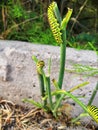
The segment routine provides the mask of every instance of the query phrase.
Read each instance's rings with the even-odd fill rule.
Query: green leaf
[[[43,104],[40,103],[35,101],[32,99],[23,99],[22,101],[30,103],[39,108],[43,108]]]
[[[89,84],[89,82],[85,81],[87,82],[84,82],[70,89],[69,91],[72,92],[75,90],[80,89],[78,88],[84,87],[84,86]]]
[[[61,23],[61,30],[65,30],[66,27],[70,19],[72,13],[72,9],[68,8],[68,11],[65,17],[65,19],[64,17]]]
[[[38,60],[36,56],[32,56],[32,58],[36,64],[38,61]]]

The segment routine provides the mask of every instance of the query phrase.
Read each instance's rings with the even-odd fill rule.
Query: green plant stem
[[[61,48],[60,53],[60,69],[58,82],[60,90],[61,88],[62,90],[62,86],[64,77],[64,74],[65,70],[64,72],[65,68],[66,54],[66,27],[68,22],[70,18],[72,13],[72,9],[68,9],[68,11],[65,18],[64,17],[63,21],[60,21],[61,28],[62,38],[63,43],[61,44],[60,45]]]
[[[58,82],[59,87],[61,90],[62,87],[64,75],[65,65],[65,61],[66,47],[66,28],[62,29],[64,30],[61,30],[62,35],[62,39],[63,43],[60,44],[60,68]],[[62,21],[62,20],[58,7],[56,3],[55,5],[54,12],[57,19],[59,23],[60,26]]]
[[[57,91],[53,94],[65,94],[66,97],[66,95],[71,98],[78,104],[82,107],[84,111],[88,113],[88,110],[85,104],[84,104],[77,98],[69,92],[68,92],[64,90],[61,90]]]
[[[82,102],[77,98],[75,96],[68,92],[63,90],[58,90],[60,91],[56,91],[55,94],[64,94],[68,96],[74,100],[77,104],[81,106],[81,107],[84,111],[84,113],[88,113],[94,120],[95,121],[98,123],[97,119],[95,115],[93,115],[92,110],[91,112],[85,104],[82,103],[84,102]]]
[[[69,92],[65,92],[67,96],[71,97],[72,99],[84,109],[84,111],[88,113],[88,109],[87,109],[86,105],[85,105],[77,98],[70,93]]]
[[[59,108],[60,105],[62,100],[63,100],[63,99],[65,95],[63,93],[58,100],[57,100],[53,110],[53,114],[56,118],[56,114],[58,113],[56,113],[58,108]]]
[[[21,101],[31,103],[32,104],[39,108],[43,108],[43,104],[35,101],[32,99],[24,99]]]
[[[98,81],[97,84],[93,92],[89,101],[88,105],[89,107],[92,103],[95,97],[98,90]]]
[[[45,95],[44,96],[45,91],[44,86],[43,76],[40,74],[38,74],[39,79],[40,87],[41,96],[44,97]]]
[[[62,20],[61,15],[59,9],[57,5],[57,3],[55,3],[54,12],[58,22],[59,22],[60,25]]]
[[[48,62],[48,73],[50,76],[51,68],[51,57]]]
[[[60,53],[60,68],[59,75],[58,84],[60,89],[62,89],[63,80],[64,76],[65,65],[66,55],[66,31],[64,30],[62,30],[62,35],[63,43],[59,46],[61,47],[60,50],[61,48]]]
[[[38,73],[39,82],[40,86],[40,90],[42,98],[45,96],[45,90],[43,77],[42,75]],[[43,101],[44,107],[46,104],[46,100]]]
[[[47,91],[47,87],[48,89],[47,85],[47,81],[46,76],[44,70],[42,70],[43,81],[44,83],[45,95],[46,97]],[[47,104],[47,99],[43,100],[45,101],[45,105],[48,105]],[[47,106],[45,106],[45,107],[46,107]]]
[[[50,77],[48,76],[46,76],[46,93],[48,94],[49,104],[51,111],[53,108],[52,97],[51,93],[50,82]]]
[[[39,70],[40,71],[37,70],[39,81],[40,86],[40,90],[42,98],[44,98],[46,89],[45,88],[46,82],[45,78],[45,74],[42,68],[38,68]],[[32,58],[36,64],[37,66],[38,60],[36,56],[32,56]],[[43,101],[43,103],[44,107],[45,107],[47,103],[47,99]],[[39,74],[39,72],[40,72],[40,73]]]
[[[73,121],[70,122],[74,123],[81,119],[82,117],[89,116],[89,114],[87,113],[81,113],[79,116],[71,120]]]
[[[72,92],[80,88],[85,86],[86,85],[90,83],[86,81],[87,82],[84,82],[70,89],[69,92]]]

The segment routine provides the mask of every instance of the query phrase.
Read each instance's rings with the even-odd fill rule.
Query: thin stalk
[[[80,84],[70,89],[69,92],[72,92],[80,88],[85,86],[86,85],[90,83],[86,81],[86,82]]]
[[[88,109],[87,109],[86,105],[85,105],[77,98],[70,93],[66,92],[65,92],[67,96],[71,97],[72,99],[84,109],[84,111],[88,113]]]
[[[45,96],[45,90],[43,77],[42,75],[38,73],[39,82],[40,86],[40,90],[42,98]],[[44,107],[46,104],[46,100],[43,101]]]
[[[69,92],[62,90],[58,90],[60,91],[56,91],[55,94],[59,95],[57,94],[64,94],[70,97],[71,98],[78,104],[82,107],[84,111],[88,113],[88,110],[85,104],[84,104],[77,98]]]
[[[37,64],[38,60],[36,56],[32,56],[33,61]]]
[[[56,89],[56,90],[60,90],[59,87],[58,83],[54,78],[52,81],[54,86]]]
[[[37,72],[39,80],[40,88],[40,92],[43,99],[45,96],[45,90],[46,92],[45,84],[46,86],[45,79],[45,74],[43,69],[44,68],[40,66],[38,67],[37,68]],[[36,64],[37,67],[38,60],[39,61],[36,56],[32,56],[32,58]],[[45,107],[47,103],[47,99],[43,101],[43,103],[44,107]]]
[[[89,101],[88,105],[89,107],[92,103],[95,97],[98,90],[98,81],[97,84],[93,92]]]
[[[65,65],[66,55],[66,31],[64,30],[62,30],[62,35],[63,43],[59,46],[61,47],[60,50],[61,48],[60,53],[60,68],[59,75],[58,84],[60,89],[62,89],[63,80],[64,76]]]
[[[98,123],[97,114],[95,116],[95,111],[93,110],[94,111],[89,110],[87,106],[80,101],[80,100],[70,93],[65,91],[65,94],[73,99],[76,103],[80,105],[85,112],[86,113],[88,113],[94,120],[95,121]],[[94,112],[94,113],[93,114],[93,112]]]
[[[60,44],[60,67],[59,76],[58,83],[60,90],[62,87],[64,75],[65,65],[65,61],[66,47],[66,28],[62,30],[61,31],[62,35],[62,39],[63,43]],[[57,4],[55,4],[54,12],[56,17],[58,21],[60,26],[61,26],[62,19],[58,8]]]
[[[45,96],[43,98],[46,96],[47,92],[47,81],[46,76],[44,70],[41,70],[43,78],[44,88],[45,92]],[[43,100],[45,101],[45,108],[47,104],[47,99]]]
[[[64,42],[61,44],[60,45],[61,48],[60,53],[60,69],[58,82],[60,90],[61,88],[62,90],[62,86],[64,77],[64,74],[65,70],[64,72],[65,68],[66,54],[66,27],[70,18],[72,13],[72,9],[69,9],[68,7],[68,11],[65,18],[62,20],[61,25],[62,41]]]
[[[57,5],[57,3],[56,3],[54,8],[54,12],[58,22],[59,22],[60,26],[62,21],[61,15],[59,9]]]
[[[73,28],[76,23],[76,22],[80,15],[86,5],[88,1],[89,0],[85,0],[81,7],[80,8],[78,13],[74,21],[70,30],[70,34],[72,32]]]
[[[73,121],[70,122],[74,123],[81,119],[82,117],[89,116],[89,114],[87,113],[83,113],[81,114],[77,117],[71,120]]]
[[[48,73],[50,76],[51,68],[51,57],[48,62]]]
[[[61,103],[61,102],[63,99],[65,95],[63,93],[58,100],[57,99],[56,104],[52,112],[53,112],[53,115],[56,116],[57,109],[58,109]]]
[[[51,111],[53,108],[52,97],[51,93],[50,82],[50,77],[48,76],[46,76],[46,93],[48,94],[49,104]]]

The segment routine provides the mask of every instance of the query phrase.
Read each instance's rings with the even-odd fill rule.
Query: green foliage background
[[[52,33],[49,27],[47,17],[47,8],[49,5],[51,1],[49,0],[27,0],[29,1],[23,0],[1,0],[0,3],[0,39],[18,40],[25,41],[33,43],[38,43],[52,45],[57,45],[57,44],[52,35]],[[93,50],[97,52],[98,50],[98,2],[95,0],[88,0],[82,11],[81,10],[86,0],[60,0],[62,1],[57,0],[55,1],[59,4],[58,5],[62,16],[63,18],[67,11],[67,7],[73,8],[73,14],[68,26],[67,27],[67,46],[68,46],[80,49],[89,49]],[[72,26],[74,21],[77,16],[79,11],[81,12],[79,16],[76,20],[78,20],[77,21],[72,29]]]

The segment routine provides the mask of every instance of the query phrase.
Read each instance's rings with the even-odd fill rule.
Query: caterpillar
[[[59,23],[58,23],[54,13],[54,10],[53,9],[56,3],[54,2],[52,2],[48,8],[48,19],[50,26],[51,29],[55,39],[59,45],[60,44],[64,41],[62,41],[62,35],[61,37],[62,33],[60,31],[60,27]]]
[[[38,61],[36,67],[37,65],[37,72],[40,74],[42,74],[43,70],[42,69],[45,65],[44,61]]]
[[[98,123],[98,108],[96,106],[90,105],[92,106],[87,106],[87,108],[90,114],[97,123]]]
[[[37,64],[37,69],[40,69],[38,68],[42,69],[45,65],[44,61],[38,61]]]

